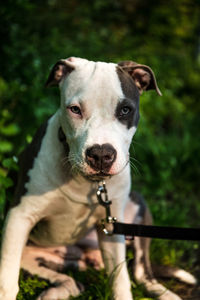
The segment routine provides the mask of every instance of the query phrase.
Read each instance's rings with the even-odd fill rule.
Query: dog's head
[[[61,94],[61,101],[60,118],[61,126],[69,146],[69,160],[74,168],[85,175],[95,179],[118,174],[127,164],[129,160],[129,147],[133,136],[136,130],[139,119],[139,96],[144,90],[155,89],[160,96],[161,94],[157,86],[156,80],[152,70],[147,66],[138,64],[131,61],[125,61],[118,64],[90,61],[83,59],[72,57],[57,62],[53,68],[46,83],[46,86],[59,85]]]

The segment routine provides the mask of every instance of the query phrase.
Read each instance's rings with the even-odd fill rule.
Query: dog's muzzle
[[[111,168],[116,159],[117,153],[117,152],[112,145],[108,144],[98,145],[100,144],[96,144],[91,147],[87,149],[85,154],[86,156],[86,161],[89,166],[98,173],[103,173],[107,174]]]

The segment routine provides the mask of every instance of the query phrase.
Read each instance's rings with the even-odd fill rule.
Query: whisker
[[[130,147],[130,151],[131,149],[134,154],[135,154],[135,149],[133,143],[131,143]]]
[[[141,175],[141,174],[138,168],[135,164],[134,162],[135,162],[141,166],[143,165],[135,158],[131,156],[129,158],[130,165],[133,170],[134,170],[137,175]]]
[[[71,154],[71,155],[63,157],[61,161],[62,165],[65,167],[66,167],[68,163],[69,163],[71,167],[71,171],[74,173],[78,173],[78,169],[77,165],[80,165],[81,164],[81,160],[79,156],[78,158],[75,154]]]
[[[140,171],[138,169],[131,161],[130,163],[131,169],[133,169],[135,173],[135,174],[140,175],[141,175]]]
[[[141,147],[143,147],[142,143],[138,142],[134,140],[132,140],[131,145],[132,147],[133,144],[137,145]]]
[[[142,163],[135,158],[131,156],[129,158],[130,160],[135,162],[141,166],[142,166]]]

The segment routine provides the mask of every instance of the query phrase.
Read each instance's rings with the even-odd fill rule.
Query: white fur
[[[128,154],[130,143],[136,128],[134,127],[129,130],[115,118],[115,110],[118,102],[123,100],[124,97],[119,79],[116,72],[116,64],[99,62],[95,63],[91,61],[83,60],[81,64],[65,79],[60,83],[61,95],[61,124],[67,135],[67,140],[70,145],[70,152],[69,156],[77,166],[77,168],[81,168],[85,173],[92,174],[95,172],[85,162],[85,150],[89,147],[95,144],[101,144],[110,143],[117,151],[117,158],[110,171],[111,175],[118,173],[123,169],[129,159]],[[83,111],[83,119],[74,118],[66,111],[66,107],[70,105],[77,105],[81,107]],[[79,84],[75,86],[74,82],[78,82]]]

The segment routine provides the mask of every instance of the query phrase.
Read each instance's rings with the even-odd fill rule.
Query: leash
[[[102,184],[99,183],[96,194],[99,204],[105,207],[106,214],[106,218],[101,220],[102,230],[106,235],[111,236],[114,234],[124,235],[128,237],[132,237],[133,240],[135,236],[140,237],[157,238],[164,239],[181,240],[196,241],[200,241],[200,229],[196,228],[184,228],[178,227],[156,226],[150,225],[134,224],[130,224],[118,222],[116,218],[111,216],[111,211],[110,207],[113,202],[108,199],[108,195],[105,181],[102,181]]]

